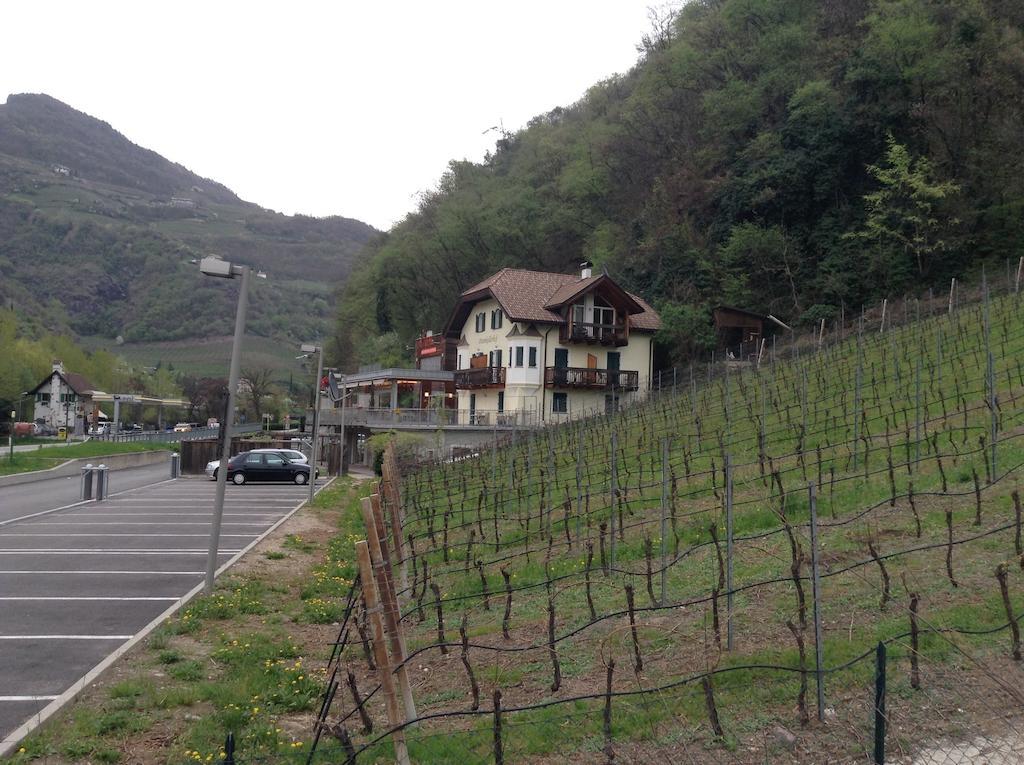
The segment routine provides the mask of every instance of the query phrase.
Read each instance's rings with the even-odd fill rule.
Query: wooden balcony
[[[460,389],[475,389],[501,387],[505,386],[505,367],[496,367],[489,366],[455,371],[455,388]]]
[[[609,324],[574,322],[570,322],[561,326],[560,335],[561,344],[577,343],[582,344],[595,344],[607,346],[622,346],[628,344],[628,328],[624,322]]]
[[[627,370],[613,370],[590,368],[566,367],[545,367],[545,386],[552,388],[562,388],[630,392],[639,390],[639,371]]]

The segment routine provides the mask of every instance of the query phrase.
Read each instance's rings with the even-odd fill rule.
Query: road
[[[66,701],[70,692],[87,682],[176,607],[178,600],[203,583],[215,483],[204,479],[166,480],[167,466],[123,470],[111,474],[111,493],[106,501],[65,505],[78,498],[78,479],[57,479],[0,490],[0,507],[7,520],[0,520],[0,656],[0,757],[11,751],[25,730],[21,726],[34,723]],[[298,508],[307,497],[308,487],[272,484],[228,485],[218,565],[227,564]]]
[[[81,475],[72,475],[24,484],[0,488],[0,524],[30,514],[76,503],[81,499]],[[149,485],[169,478],[170,469],[169,462],[155,465],[109,471],[108,494]],[[102,458],[96,458],[96,464],[102,463]]]

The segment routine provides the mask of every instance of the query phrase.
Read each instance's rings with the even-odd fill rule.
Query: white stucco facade
[[[635,330],[629,333],[628,342],[618,346],[592,342],[560,342],[561,325],[553,323],[512,321],[495,298],[487,298],[474,304],[461,328],[456,367],[459,371],[471,370],[474,362],[491,368],[502,367],[503,384],[464,388],[459,385],[460,374],[456,373],[458,408],[486,424],[493,418],[502,423],[517,413],[523,414],[521,422],[556,422],[604,412],[616,403],[620,406],[645,396],[650,387],[653,364],[653,332]],[[624,391],[609,387],[598,390],[571,384],[545,384],[545,369],[556,367],[584,370],[581,375],[597,374],[612,369],[637,373],[637,391]],[[585,322],[593,323],[594,296],[585,294]]]

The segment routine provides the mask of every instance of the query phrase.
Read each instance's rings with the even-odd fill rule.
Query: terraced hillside
[[[676,376],[676,387],[627,412],[519,436],[476,459],[406,471],[401,480],[405,536],[393,568],[418,722],[395,732],[387,719],[379,674],[367,667],[372,623],[358,599],[341,632],[341,647],[314,761],[338,762],[346,749],[361,762],[392,762],[394,739],[404,736],[413,763],[562,762],[866,762],[875,750],[875,657],[880,643],[887,648],[886,762],[909,762],[929,748],[956,762],[976,761],[982,751],[1019,747],[1023,704],[1017,623],[1024,610],[1024,581],[1018,489],[1023,461],[1024,327],[1019,298],[1011,293],[947,313],[945,305],[910,303],[895,312],[906,324],[866,317],[852,327],[766,351],[760,366],[699,367]]]

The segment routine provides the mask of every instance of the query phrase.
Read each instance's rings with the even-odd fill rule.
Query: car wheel
[[[214,480],[216,481],[218,477],[218,471],[216,470],[214,470],[212,474],[212,480]]]
[[[246,483],[246,477],[244,473],[240,472],[234,474],[231,478],[232,482],[236,485],[242,485]]]
[[[293,478],[295,484],[300,485],[304,485],[307,481],[307,475],[303,472],[296,472]]]

